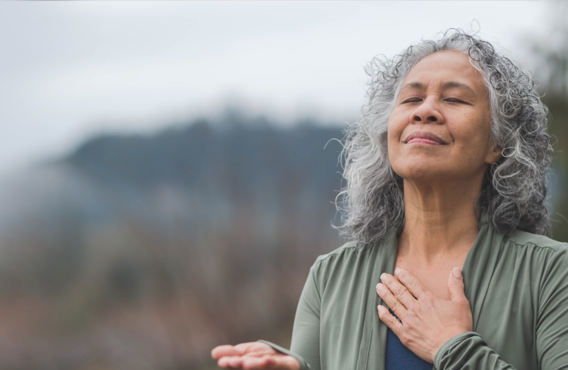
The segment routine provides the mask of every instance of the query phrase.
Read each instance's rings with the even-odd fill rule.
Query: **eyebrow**
[[[444,89],[453,88],[459,88],[467,90],[473,94],[475,95],[475,93],[473,89],[466,84],[461,83],[453,81],[449,81],[442,84],[442,88]]]
[[[447,81],[449,82],[444,82],[441,87],[443,88],[441,89],[458,88],[467,90],[471,93],[475,95],[475,93],[473,89],[467,85],[459,82],[453,81]],[[409,88],[422,89],[426,88],[424,84],[420,82],[412,82],[410,83],[406,84],[402,87],[401,91],[403,89]]]

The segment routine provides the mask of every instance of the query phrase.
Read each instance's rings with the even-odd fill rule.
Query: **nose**
[[[411,122],[416,123],[416,122],[444,124],[444,119],[442,115],[439,111],[435,103],[431,99],[426,99],[423,103],[418,106],[416,110],[411,113]]]

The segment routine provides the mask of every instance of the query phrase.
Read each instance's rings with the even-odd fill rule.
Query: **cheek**
[[[403,160],[402,146],[401,139],[404,128],[404,126],[396,123],[396,121],[389,119],[387,136],[388,144],[388,155],[389,161],[394,171],[398,173],[397,168],[398,170],[401,164],[400,161]]]
[[[400,113],[394,111],[389,118],[387,126],[388,128],[388,134],[389,144],[392,142],[399,142],[401,138],[402,133],[404,129],[404,120],[400,118]]]
[[[392,158],[391,155],[395,152],[396,152],[398,144],[399,144],[401,132],[399,127],[395,124],[389,118],[389,120],[387,128],[387,136],[388,148],[389,158],[393,159]]]
[[[488,124],[486,126],[485,122],[476,122],[479,124],[468,126],[463,126],[459,128],[454,128],[453,133],[455,143],[465,160],[476,162],[482,160],[486,156],[488,148],[490,134]]]

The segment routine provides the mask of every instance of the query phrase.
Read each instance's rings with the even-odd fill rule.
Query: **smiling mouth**
[[[417,139],[413,139],[407,142],[407,144],[417,144],[415,143],[434,145],[443,145],[439,143],[431,140],[425,139],[415,138]]]
[[[414,132],[407,137],[404,143],[409,144],[417,144],[438,145],[446,145],[447,143],[443,140],[437,136],[429,132]]]

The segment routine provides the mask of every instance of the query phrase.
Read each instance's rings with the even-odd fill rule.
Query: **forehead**
[[[485,91],[485,87],[483,77],[480,72],[471,65],[468,55],[459,51],[447,50],[449,51],[442,51],[431,54],[421,60],[413,67],[404,80],[403,85],[412,84],[428,85],[431,83],[448,86],[448,82],[455,82],[468,85],[476,92],[481,93]]]

